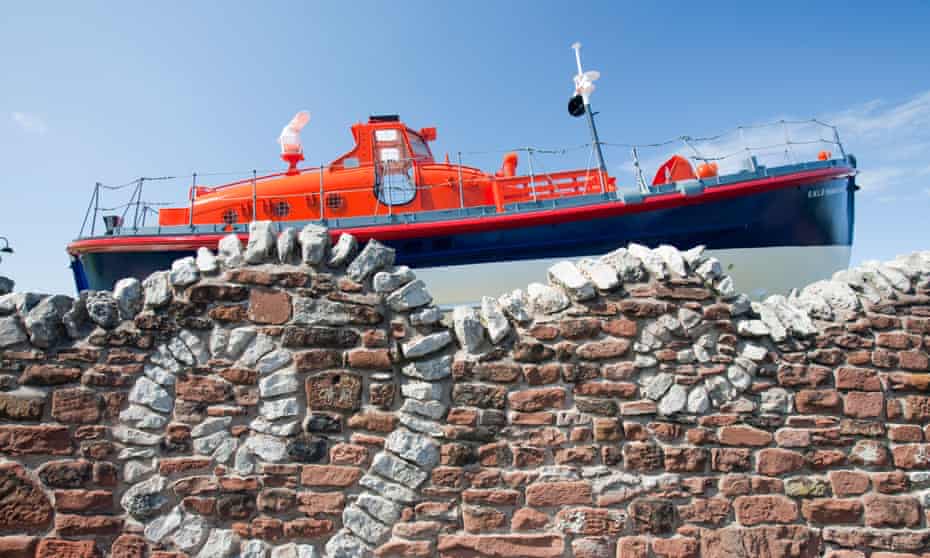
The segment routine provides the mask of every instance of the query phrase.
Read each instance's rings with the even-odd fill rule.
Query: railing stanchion
[[[253,222],[256,220],[258,207],[257,204],[257,171],[253,168],[251,184],[252,188],[252,202],[251,221]]]
[[[321,222],[325,220],[324,207],[324,165],[321,163],[319,171],[319,206],[320,220]]]
[[[194,221],[194,204],[196,197],[196,186],[197,174],[195,171],[192,175],[192,183],[189,204],[189,226],[193,229]]]
[[[645,181],[639,161],[637,148],[634,145],[632,148],[632,157],[636,174],[636,178],[639,189],[641,193],[646,193],[647,189]]]
[[[134,216],[133,224],[134,230],[138,231],[139,211],[140,207],[144,181],[145,179],[144,177],[140,177],[138,181],[138,185]]]
[[[526,147],[529,168],[530,170],[530,186],[532,199],[535,203],[537,200],[537,196],[535,188],[535,172],[534,170],[532,153],[533,149],[532,147]]]
[[[785,142],[785,152],[787,161],[792,161],[791,157],[790,140],[788,129],[786,121],[782,120],[781,123],[782,123],[783,131]]]
[[[462,154],[460,150],[457,155],[458,163],[458,177],[459,193],[460,209],[464,209],[464,196],[463,185],[462,162]]]
[[[846,154],[844,148],[840,139],[839,134],[837,128],[833,125],[834,140],[840,152],[843,159],[846,160]]]

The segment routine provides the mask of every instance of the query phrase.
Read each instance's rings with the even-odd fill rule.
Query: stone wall
[[[285,558],[378,556],[509,557],[899,557],[930,556],[930,375],[930,254],[921,254],[845,272],[785,297],[752,304],[699,248],[687,252],[631,245],[598,259],[554,265],[546,281],[444,316],[411,270],[393,265],[393,251],[373,241],[360,250],[347,234],[332,245],[327,230],[316,227],[274,233],[270,223],[255,223],[245,249],[233,235],[223,240],[216,256],[206,250],[140,282],[125,279],[111,292],[86,293],[78,299],[25,293],[0,295],[0,557],[214,557]]]

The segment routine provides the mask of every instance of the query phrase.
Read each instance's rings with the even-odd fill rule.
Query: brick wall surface
[[[930,254],[915,254],[883,264],[867,264],[790,294],[754,303],[736,292],[716,261],[702,252],[630,245],[597,259],[555,265],[544,282],[443,315],[413,271],[395,264],[393,251],[373,241],[360,248],[348,234],[333,242],[320,226],[277,233],[271,223],[254,223],[245,248],[234,236],[143,281],[123,280],[110,292],[84,293],[79,299],[21,293],[0,295],[0,557],[294,558],[375,556],[643,558],[736,557],[930,558]]]

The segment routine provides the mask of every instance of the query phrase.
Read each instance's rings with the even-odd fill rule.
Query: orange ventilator
[[[675,182],[697,178],[691,165],[687,159],[678,155],[674,155],[660,166],[653,180],[652,185],[655,186]]]
[[[504,155],[501,169],[494,174],[498,177],[512,177],[516,175],[516,170],[518,163],[518,154],[514,152],[510,152]]]
[[[718,174],[718,167],[717,163],[713,162],[706,162],[701,164],[697,168],[697,176],[702,179],[716,177]]]
[[[825,150],[818,152],[818,160],[824,161],[828,160],[832,157],[832,153],[829,151]]]

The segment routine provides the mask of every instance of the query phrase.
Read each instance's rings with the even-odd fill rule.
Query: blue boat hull
[[[670,244],[682,249],[702,244],[712,251],[772,247],[849,246],[853,243],[855,185],[852,177],[842,176],[717,200],[581,220],[569,220],[541,225],[401,239],[379,239],[397,250],[397,263],[416,268],[463,266],[491,262],[569,258],[605,253],[631,242],[649,245]],[[72,265],[78,289],[110,290],[118,279],[129,276],[143,278],[155,270],[168,269],[175,259],[192,255],[190,251],[86,252],[73,260]]]

